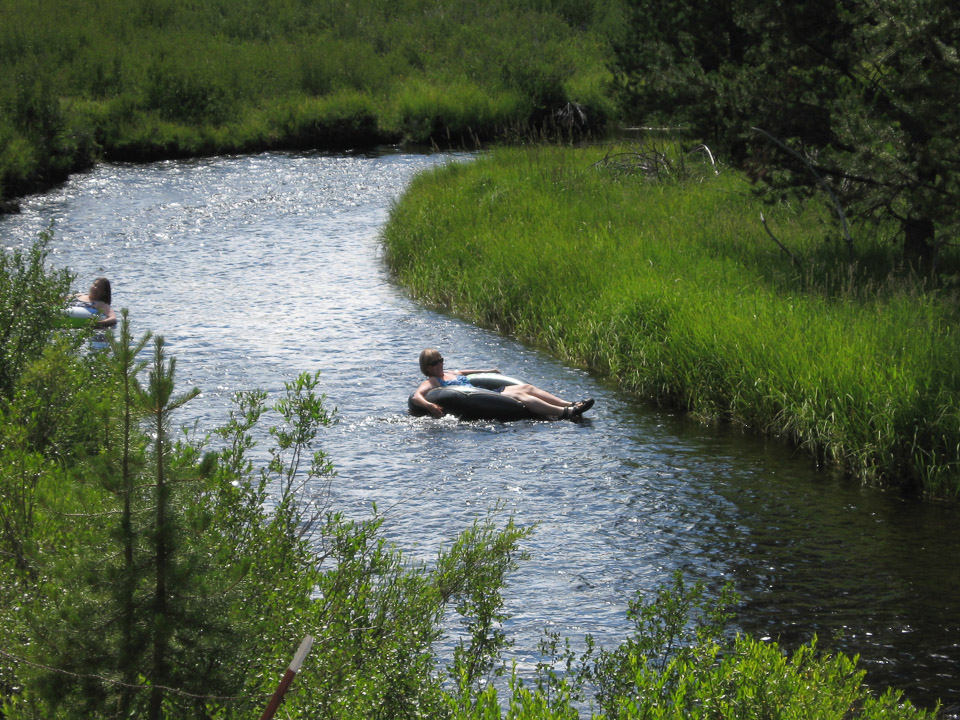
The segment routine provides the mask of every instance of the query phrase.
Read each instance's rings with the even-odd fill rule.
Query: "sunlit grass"
[[[138,159],[304,147],[324,150],[405,142],[474,147],[476,142],[528,134],[555,108],[571,101],[587,108],[592,129],[601,128],[614,111],[609,85],[610,35],[622,25],[622,0],[588,0],[565,7],[524,0],[398,0],[387,3],[343,3],[336,0],[236,2],[170,0],[132,3],[115,0],[78,0],[67,5],[10,0],[4,3],[0,31],[0,197],[16,195],[103,158]],[[102,103],[100,114],[72,114],[79,107]]]
[[[425,143],[434,138],[461,143],[468,142],[471,138],[496,136],[530,111],[529,102],[522,99],[515,93],[502,91],[492,92],[473,83],[460,80],[441,84],[422,79],[409,82],[395,88],[389,99],[392,117],[386,117],[384,122],[387,127],[395,127],[398,135],[404,135],[414,142]]]
[[[509,332],[622,383],[628,391],[688,410],[703,419],[736,421],[803,447],[828,466],[870,482],[922,488],[931,495],[957,495],[960,474],[960,415],[955,368],[957,297],[953,290],[926,291],[909,275],[877,271],[879,256],[895,266],[893,250],[885,245],[858,249],[871,263],[850,264],[840,241],[825,241],[830,219],[818,209],[763,208],[740,177],[705,167],[684,181],[653,182],[597,164],[607,150],[506,149],[419,177],[394,210],[384,235],[389,263],[415,296],[471,320]],[[761,210],[779,239],[803,259],[799,268],[771,241],[759,219]]]

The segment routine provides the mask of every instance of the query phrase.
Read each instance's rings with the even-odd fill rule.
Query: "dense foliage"
[[[46,265],[46,246],[50,237],[46,232],[39,241],[26,250],[18,248],[13,251],[0,253],[0,398],[9,401],[20,378],[30,364],[43,353],[46,342],[44,335],[36,332],[36,327],[51,327],[63,299],[67,295],[72,278],[68,271],[48,272]]]
[[[62,178],[66,173],[102,157],[138,159],[281,148],[333,149],[407,140],[415,142],[465,143],[551,125],[554,112],[574,101],[586,114],[586,126],[600,128],[611,113],[608,37],[622,26],[619,0],[531,0],[527,1],[407,0],[392,2],[349,2],[342,0],[237,2],[176,0],[45,2],[2,0],[0,31],[0,199]]]
[[[870,231],[894,224],[907,261],[935,270],[940,249],[956,242],[960,226],[960,123],[956,110],[960,100],[960,14],[948,0],[812,0],[760,3],[744,0],[709,0],[705,2],[632,0],[631,31],[618,46],[618,77],[623,105],[634,119],[678,123],[735,159],[748,161],[758,177],[778,189],[801,186],[820,192],[828,181],[850,218],[882,222]]]
[[[315,447],[319,432],[336,420],[316,391],[318,377],[305,374],[288,384],[284,395],[271,404],[261,391],[240,392],[229,420],[206,436],[176,433],[174,415],[197,391],[175,392],[175,360],[166,356],[162,338],[132,338],[127,313],[108,351],[81,351],[73,336],[85,332],[52,330],[64,283],[61,274],[45,272],[43,242],[0,266],[4,301],[21,306],[31,344],[9,332],[1,365],[11,389],[0,399],[0,701],[3,718],[132,717],[160,718],[249,717],[263,708],[294,648],[307,633],[317,638],[317,649],[288,708],[309,717],[423,717],[443,709],[443,681],[433,649],[447,605],[465,614],[466,638],[450,669],[474,683],[490,669],[503,646],[501,588],[520,554],[517,544],[530,531],[482,517],[439,554],[433,567],[411,566],[379,536],[380,517],[349,521],[330,507],[326,489],[335,475],[328,457]],[[258,468],[252,458],[254,426],[269,416],[270,456]]]
[[[850,264],[845,246],[823,243],[819,230],[828,219],[814,208],[767,207],[750,194],[750,186],[739,173],[717,169],[704,151],[688,154],[667,145],[622,147],[501,149],[467,164],[454,164],[417,178],[392,213],[384,232],[387,257],[399,279],[417,297],[476,322],[522,338],[664,404],[681,407],[706,420],[730,420],[800,446],[825,465],[863,481],[953,498],[960,494],[960,382],[956,372],[958,312],[957,259],[945,253],[941,264],[953,263],[953,280],[945,274],[940,288],[929,288],[896,271],[898,250],[882,240],[860,244],[858,264]],[[774,228],[789,256],[768,236],[765,227]]]
[[[855,661],[843,656],[829,656],[818,651],[815,638],[788,658],[775,643],[765,643],[746,637],[724,635],[723,628],[734,598],[726,591],[716,600],[707,600],[702,583],[689,588],[678,571],[671,586],[664,587],[649,601],[639,595],[628,610],[636,632],[612,652],[591,647],[579,657],[557,638],[548,638],[541,647],[545,657],[532,689],[514,679],[507,717],[513,720],[576,720],[588,688],[594,694],[592,720],[686,720],[690,718],[793,720],[892,718],[934,718],[934,714],[915,709],[890,690],[879,697],[865,690]],[[499,720],[496,691],[490,688],[468,711],[461,708],[453,716],[459,720]]]

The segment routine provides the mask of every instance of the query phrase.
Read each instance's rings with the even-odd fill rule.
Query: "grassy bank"
[[[736,173],[693,172],[687,180],[653,180],[637,170],[638,154],[603,159],[610,149],[569,150],[537,148],[496,151],[468,164],[449,166],[418,178],[392,213],[384,234],[388,260],[400,280],[418,298],[476,322],[506,331],[621,383],[628,391],[687,410],[705,419],[736,421],[804,448],[828,466],[863,481],[954,498],[960,493],[960,382],[956,374],[958,297],[956,285],[930,290],[900,267],[888,242],[858,240],[853,262],[823,208],[762,207]],[[796,264],[771,240],[760,221],[761,210],[776,237],[800,259]]]
[[[67,4],[6,0],[0,25],[0,200],[43,187],[102,158],[136,160],[285,148],[338,149],[398,142],[458,144],[505,136],[550,124],[553,111],[572,101],[584,107],[591,128],[601,127],[612,112],[608,83],[609,42],[623,24],[620,0],[506,2],[502,0],[401,0],[397,2],[349,3],[340,0],[239,2],[168,0],[79,0]]]

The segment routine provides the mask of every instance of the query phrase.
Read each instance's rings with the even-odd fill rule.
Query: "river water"
[[[470,161],[466,156],[383,153],[368,155],[270,154],[137,165],[105,164],[50,193],[25,199],[22,214],[0,218],[0,239],[5,247],[28,244],[53,221],[52,264],[74,270],[81,291],[99,274],[113,281],[115,308],[129,307],[136,334],[149,329],[164,336],[177,365],[180,388],[199,387],[203,394],[184,409],[181,420],[207,429],[224,422],[233,392],[258,387],[275,395],[301,372],[321,370],[321,388],[341,419],[322,439],[339,473],[331,488],[333,503],[352,517],[367,516],[373,503],[386,516],[385,531],[410,557],[430,561],[442,545],[498,503],[522,525],[539,523],[526,548],[532,556],[512,578],[507,592],[508,632],[516,644],[508,657],[524,670],[537,661],[536,643],[545,627],[576,640],[590,632],[607,648],[618,644],[630,630],[624,611],[636,592],[652,592],[679,568],[715,586],[731,580],[743,598],[737,625],[748,633],[794,645],[818,635],[821,647],[859,654],[873,686],[898,686],[918,705],[960,704],[960,525],[956,508],[908,500],[837,481],[816,470],[804,456],[733,429],[703,427],[675,413],[651,408],[601,380],[506,338],[418,305],[393,284],[383,264],[377,231],[413,173],[440,163]],[[419,381],[417,354],[424,346],[439,346],[451,367],[493,366],[571,399],[593,396],[598,402],[583,422],[464,423],[407,416],[405,399]]]

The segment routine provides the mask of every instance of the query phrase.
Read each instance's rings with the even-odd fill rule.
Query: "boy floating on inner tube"
[[[443,358],[437,348],[427,348],[420,353],[419,362],[421,371],[427,378],[419,386],[412,396],[412,401],[435,417],[441,417],[446,413],[441,406],[431,402],[425,397],[426,393],[435,388],[448,386],[471,385],[467,375],[481,373],[499,373],[499,369],[485,370],[465,370],[445,371]],[[575,402],[566,401],[530,384],[506,385],[499,392],[520,402],[532,413],[538,416],[551,419],[566,419],[578,417],[591,408],[595,401],[591,398]]]

